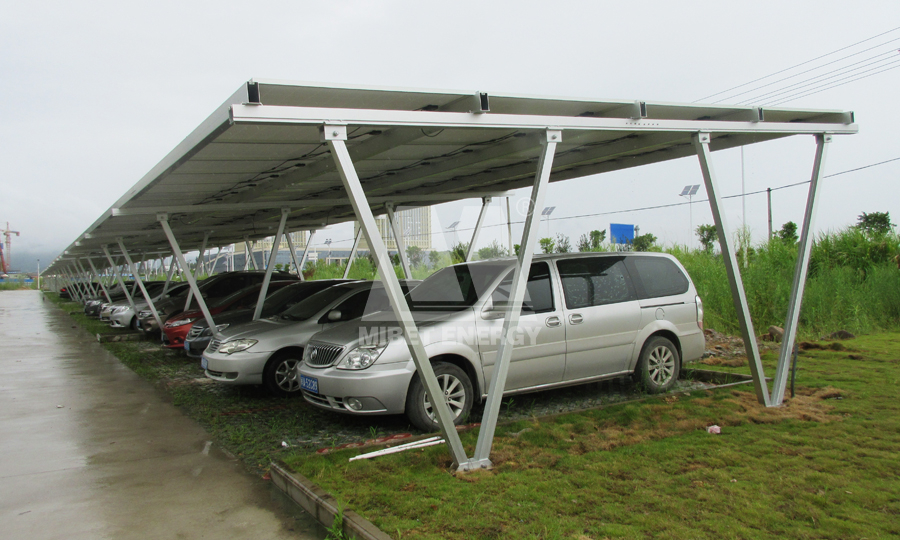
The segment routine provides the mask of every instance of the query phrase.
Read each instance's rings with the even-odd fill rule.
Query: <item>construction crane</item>
[[[19,237],[21,232],[10,230],[8,221],[5,229],[1,231],[5,237],[5,256],[4,258],[3,245],[0,245],[0,272],[8,273],[10,267],[11,257],[11,235],[14,234]]]

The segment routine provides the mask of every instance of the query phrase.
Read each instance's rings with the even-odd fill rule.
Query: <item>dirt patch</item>
[[[713,356],[704,359],[699,362],[702,364],[713,366],[740,367],[748,364],[748,361],[746,357],[722,358]]]
[[[823,344],[815,342],[807,342],[805,341],[798,344],[798,348],[805,351],[808,350],[821,350],[844,351],[848,350],[848,348],[842,344],[838,342],[834,342]]]

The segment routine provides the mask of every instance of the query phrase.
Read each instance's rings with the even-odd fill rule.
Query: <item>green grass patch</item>
[[[299,454],[284,457],[287,464],[337,497],[345,507],[360,513],[395,538],[538,538],[549,539],[658,538],[891,538],[900,535],[900,460],[900,404],[896,391],[900,378],[900,333],[867,336],[843,342],[845,350],[802,350],[799,361],[798,395],[779,408],[759,407],[749,388],[691,392],[549,418],[525,420],[499,427],[492,454],[494,470],[453,476],[446,447],[440,446],[367,460],[347,462],[359,449],[314,456]],[[477,431],[462,434],[469,455],[473,452]],[[713,423],[722,427],[722,435],[710,435],[705,428]],[[768,354],[763,361],[771,375],[776,359]],[[746,366],[730,370],[744,374]]]

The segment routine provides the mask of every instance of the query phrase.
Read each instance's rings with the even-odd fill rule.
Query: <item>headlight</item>
[[[127,306],[121,306],[123,307],[118,307],[113,310],[113,313],[121,313],[125,311],[130,308]]]
[[[362,370],[372,365],[385,349],[387,345],[377,345],[375,346],[361,346],[351,350],[339,364],[335,366],[337,369],[354,370]]]
[[[216,332],[220,332],[226,329],[230,326],[230,323],[221,324],[216,326]],[[211,336],[212,334],[211,329],[208,327],[201,332],[200,336],[202,337]]]
[[[167,323],[170,328],[178,327],[195,322],[198,318],[189,318],[185,319],[182,319],[171,323]]]
[[[220,346],[217,352],[228,355],[246,350],[256,344],[259,340],[249,339],[241,339],[238,340],[227,342]]]

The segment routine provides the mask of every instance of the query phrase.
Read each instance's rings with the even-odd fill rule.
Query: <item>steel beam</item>
[[[707,133],[700,133],[693,136],[693,142],[699,161],[717,233],[735,308],[750,367],[757,399],[766,406],[770,406],[770,398],[747,300],[732,240],[722,210],[720,193],[711,162],[709,144],[711,136]]]
[[[213,318],[208,308],[206,303],[199,290],[196,280],[190,271],[184,256],[181,251],[177,241],[168,222],[168,216],[165,214],[158,214],[157,219],[162,227],[180,266],[189,284],[191,291],[196,297],[199,307],[205,318],[214,337],[218,339],[221,335],[218,331]],[[161,332],[163,327],[160,327]]]
[[[539,230],[540,216],[537,212],[543,206],[557,144],[561,141],[561,130],[546,130],[543,147],[530,197],[528,212],[525,221],[520,249],[513,278],[509,301],[500,335],[500,340],[483,415],[474,457],[470,462],[470,468],[490,468],[492,465],[489,459],[501,403],[506,384],[509,367],[515,341],[513,333],[517,328],[520,316]]]
[[[349,275],[350,270],[355,257],[357,253],[358,248],[362,235],[362,228],[360,227],[355,236],[354,242],[351,250],[345,270],[343,274],[343,279],[347,279]]]
[[[85,303],[93,297],[95,293],[94,289],[92,285],[92,278],[90,273],[86,271],[78,258],[76,258],[75,263],[83,276],[86,276],[86,286],[87,294],[85,297]],[[99,276],[98,279],[99,282]]]
[[[294,124],[321,125],[339,117],[342,124],[377,127],[408,126],[418,128],[460,128],[542,130],[551,125],[563,130],[616,131],[630,132],[741,133],[776,134],[781,135],[826,133],[853,134],[859,130],[849,117],[847,124],[803,122],[758,122],[746,121],[646,119],[569,116],[556,116],[496,113],[476,115],[466,113],[306,107],[261,105],[236,105],[231,105],[231,118],[234,124]]]
[[[799,240],[799,250],[795,270],[784,330],[781,349],[774,379],[771,396],[771,406],[777,406],[782,404],[784,397],[791,357],[794,346],[802,301],[807,275],[812,243],[811,232],[817,208],[819,184],[822,177],[822,172],[828,146],[832,139],[831,135],[816,135],[817,146],[808,194],[803,224]]]
[[[483,204],[470,242],[466,254],[466,262],[470,262],[474,252],[474,248],[489,206],[491,202],[491,198],[486,196],[483,200]]]
[[[403,232],[395,214],[393,204],[389,203],[386,206],[388,221],[393,234],[402,268],[404,273],[405,279],[412,279],[411,269],[410,268],[403,238]]]
[[[455,428],[453,416],[446,402],[426,352],[419,336],[416,324],[406,303],[402,289],[394,271],[391,261],[346,146],[347,134],[346,126],[336,125],[324,125],[322,132],[323,139],[328,145],[357,218],[371,252],[374,256],[386,293],[395,313],[420,378],[425,385],[426,393],[435,410],[438,423],[457,467],[464,467],[468,460],[458,434]]]
[[[132,272],[144,298],[147,303],[156,322],[161,331],[163,327],[163,323],[152,301],[151,295],[147,291],[139,272],[132,260],[121,239],[118,242],[118,243],[126,262],[129,266]],[[133,304],[132,306],[134,317],[138,317],[138,311]]]
[[[103,245],[102,248],[108,261],[112,267],[119,286],[123,289],[123,292],[129,305],[136,314],[137,312],[133,299],[125,284],[118,267],[113,265],[113,261],[107,245]]]
[[[275,267],[274,263],[276,258],[287,218],[291,210],[285,207],[282,211],[282,215],[278,230],[273,240],[273,244],[266,269],[266,271],[259,294],[253,317],[253,320],[257,320],[260,318],[272,275]]]

